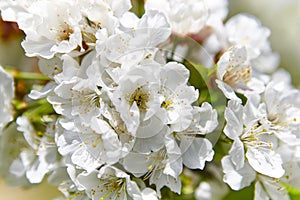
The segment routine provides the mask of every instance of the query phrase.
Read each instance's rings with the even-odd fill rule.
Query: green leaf
[[[210,101],[210,96],[207,84],[208,74],[208,72],[207,68],[201,65],[199,65],[193,64],[187,61],[184,61],[183,65],[184,64],[190,72],[189,83],[197,89],[199,90],[200,94],[198,101],[199,106],[202,102],[208,101],[209,103]]]
[[[254,198],[254,186],[252,183],[252,185],[243,189],[239,191],[233,191],[229,192],[229,193],[225,198],[224,196],[223,200],[241,200],[239,199],[248,200],[253,200]]]
[[[281,183],[285,188],[290,196],[291,200],[299,200],[300,198],[300,191],[299,189],[294,187],[287,183],[281,182]]]
[[[14,78],[14,79],[21,80],[34,80],[49,81],[50,79],[50,78],[40,73],[28,72],[22,72],[15,69],[13,69],[9,67],[5,67],[5,71],[6,71],[11,74]]]
[[[145,12],[144,7],[144,0],[131,0],[132,4],[132,7],[130,11],[134,12],[138,17],[141,17],[144,13]]]
[[[216,73],[217,69],[217,65],[214,65],[212,68],[208,69],[208,76],[210,76]]]
[[[44,99],[41,99],[34,104],[29,107],[23,114],[25,116],[31,120],[31,121],[36,122],[40,122],[43,116],[55,113],[51,104],[46,101],[48,100]]]
[[[27,103],[26,102],[15,99],[13,100],[11,101],[13,102],[11,102],[15,109],[18,110],[23,110],[27,108]]]

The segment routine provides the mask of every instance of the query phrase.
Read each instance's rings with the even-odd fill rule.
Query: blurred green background
[[[247,13],[255,15],[261,20],[263,24],[271,29],[272,33],[270,40],[272,44],[273,49],[281,55],[281,66],[288,70],[292,75],[294,84],[300,87],[300,80],[298,76],[300,73],[300,47],[299,43],[300,33],[300,0],[229,0],[230,6],[230,16],[239,13]],[[36,59],[32,58],[26,58],[20,44],[23,36],[19,33],[14,33],[15,30],[10,27],[3,27],[3,24],[1,28],[0,53],[0,64],[3,66],[18,66],[22,67],[22,70],[30,70],[36,63]],[[20,188],[13,188],[6,185],[3,180],[0,180],[0,199],[7,200],[15,199],[30,200],[49,200],[59,196],[59,192],[54,188],[44,183],[29,189],[24,190]]]
[[[230,4],[230,15],[232,15],[243,12],[244,13],[248,13],[257,16],[262,22],[262,24],[270,28],[272,33],[270,38],[272,46],[274,51],[279,53],[281,57],[281,66],[287,70],[291,73],[294,84],[300,87],[300,78],[298,77],[300,73],[300,45],[299,41],[300,37],[300,0],[229,0]]]

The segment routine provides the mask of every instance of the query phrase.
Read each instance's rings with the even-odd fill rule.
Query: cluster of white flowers
[[[3,175],[14,184],[21,185],[40,183],[47,174],[49,182],[57,186],[67,199],[80,200],[87,199],[157,199],[163,197],[161,191],[164,186],[181,195],[182,187],[180,176],[184,174],[184,169],[217,170],[223,171],[223,181],[234,190],[239,190],[255,183],[254,199],[289,199],[287,187],[299,187],[297,173],[300,163],[300,92],[292,86],[288,73],[277,69],[279,61],[278,55],[272,52],[268,38],[271,32],[252,16],[240,14],[223,23],[228,13],[226,0],[162,0],[146,0],[145,13],[140,18],[130,11],[131,4],[130,0],[61,0],[56,2],[48,0],[10,0],[0,3],[1,14],[4,20],[16,22],[26,36],[22,44],[27,56],[39,58],[39,70],[50,79],[40,90],[31,90],[29,103],[25,112],[10,104],[14,98],[13,78],[0,67],[0,103],[1,171],[10,173]],[[213,199],[215,181],[200,181],[196,199]],[[220,106],[219,112],[212,107],[218,98],[228,99],[227,105]],[[201,48],[197,49],[189,48],[189,40],[193,39]],[[189,53],[197,57],[198,64],[188,60]],[[205,165],[215,159],[216,154],[222,157],[212,165]],[[222,118],[226,120],[226,125],[220,124]],[[220,147],[229,151],[219,152]],[[217,135],[219,142],[213,140]],[[205,96],[206,91],[212,94]]]

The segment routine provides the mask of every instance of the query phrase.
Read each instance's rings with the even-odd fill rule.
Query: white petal
[[[50,82],[46,84],[40,91],[32,90],[31,90],[29,95],[28,96],[32,99],[36,100],[37,99],[41,99],[47,97],[50,93],[51,92],[53,91],[54,87],[56,84],[52,82]]]
[[[158,198],[156,192],[152,189],[148,188],[144,188],[146,189],[143,189],[142,194],[142,199],[145,200],[158,200]]]
[[[276,152],[270,151],[265,151],[258,148],[249,148],[247,151],[246,156],[249,162],[249,163],[253,168],[253,169],[262,174],[275,178],[279,178],[283,176],[285,172],[285,171],[282,166],[282,160],[279,154],[274,153]]]
[[[205,162],[210,161],[212,161],[214,153],[211,142],[209,140],[200,138],[194,138],[192,142],[188,141],[190,139],[184,140],[182,140],[180,145],[182,150],[184,150],[183,155],[183,164],[189,168],[194,169],[199,169],[203,170],[205,166]]]
[[[244,146],[242,142],[238,139],[234,140],[233,144],[229,152],[229,154],[231,158],[232,163],[236,166],[236,170],[238,170],[242,168],[244,166],[245,158]]]
[[[243,132],[243,107],[239,101],[234,100],[230,100],[228,103],[228,106],[225,111],[225,118],[227,123],[224,129],[224,132],[229,138],[234,140],[235,139],[240,136]]]
[[[166,137],[165,140],[165,145],[167,150],[168,158],[168,163],[167,161],[164,171],[163,169],[163,173],[171,176],[175,178],[181,174],[182,172],[183,167],[182,166],[182,158],[181,151],[177,144],[176,140],[172,137]]]
[[[284,200],[290,200],[289,194],[288,193],[281,184],[281,183],[269,177],[261,176],[259,176],[259,182],[256,183],[255,188],[255,199],[265,199]]]
[[[216,110],[212,108],[212,107],[209,103],[205,102],[204,102],[198,110],[199,110],[199,125],[201,126],[202,132],[208,134],[206,133],[211,133],[218,125],[218,115]]]
[[[239,190],[248,186],[253,182],[256,176],[256,174],[255,172],[248,163],[245,163],[244,167],[239,170],[236,170],[234,165],[231,161],[231,160],[230,156],[226,156],[221,159],[223,170],[223,171],[225,174],[223,178],[223,181],[229,185],[233,190]]]
[[[145,153],[156,152],[164,146],[164,139],[165,135],[169,132],[167,126],[165,126],[161,131],[152,137],[144,138],[136,138],[136,141],[134,145],[134,150],[140,153]]]
[[[52,58],[54,56],[55,52],[51,52],[50,50],[53,46],[55,44],[54,41],[52,41],[44,37],[43,37],[39,39],[43,41],[44,42],[39,43],[39,42],[32,41],[28,39],[24,40],[21,44],[25,51],[26,51],[26,55],[30,57],[39,56],[48,59]]]
[[[231,100],[236,100],[241,102],[241,99],[239,99],[232,88],[227,84],[222,81],[216,79],[216,82],[220,90],[222,91],[226,98],[230,99]]]
[[[147,158],[146,160],[147,154],[131,153],[130,153],[124,158],[123,163],[123,165],[126,170],[134,174],[138,174],[142,175],[148,171],[148,168],[151,164],[151,162],[147,162]]]
[[[95,157],[90,153],[89,152],[87,148],[83,146],[84,147],[82,147],[78,149],[73,153],[71,158],[73,163],[76,165],[77,165],[88,171],[91,171],[95,169],[103,164],[100,160]]]
[[[168,62],[162,69],[160,77],[161,77],[161,81],[163,85],[166,85],[170,91],[175,91],[176,87],[183,84],[186,84],[188,80],[189,76],[189,72],[185,66],[176,62]]]
[[[148,138],[153,137],[159,134],[164,127],[164,125],[162,121],[156,116],[154,116],[149,119],[145,121],[142,121],[139,126],[137,130],[136,137],[139,138],[143,138],[147,139]]]
[[[148,10],[150,11],[146,11],[146,12],[141,19],[140,24],[139,22],[138,27],[139,28],[137,31],[141,30],[142,32],[146,31],[148,37],[143,39],[145,40],[149,40],[147,42],[147,46],[154,47],[163,42],[167,40],[171,33],[170,24],[169,24],[165,15],[155,10]]]
[[[255,185],[254,200],[269,200],[268,194],[266,192],[259,181],[258,182],[257,181]]]
[[[25,174],[26,170],[26,169],[23,164],[21,160],[19,159],[17,159],[13,161],[9,169],[9,172],[19,177],[23,176]]]

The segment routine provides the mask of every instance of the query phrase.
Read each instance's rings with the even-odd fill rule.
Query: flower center
[[[251,73],[251,69],[249,65],[246,67],[241,67],[235,68],[229,67],[229,68],[225,74],[224,73],[223,81],[234,87],[240,85],[246,85],[250,80]]]
[[[95,107],[100,108],[100,96],[98,94],[94,93],[90,93],[90,94],[85,95],[85,97],[83,101],[80,103],[88,103],[86,104],[93,106],[91,107]]]
[[[110,177],[106,178],[108,179],[100,178],[100,182],[102,182],[101,188],[102,188],[106,191],[99,191],[101,192],[105,192],[101,198],[100,199],[100,200],[109,199],[113,199],[120,198],[121,194],[125,192],[126,192],[126,181],[125,179],[112,176],[108,175]]]
[[[135,101],[137,105],[140,110],[147,110],[148,106],[147,107],[147,102],[148,102],[150,98],[150,94],[145,92],[142,87],[138,87],[130,97],[129,100],[130,105],[132,105]]]
[[[251,146],[254,147],[258,147],[266,149],[272,150],[273,146],[273,144],[271,141],[267,141],[262,139],[263,135],[270,134],[270,132],[264,128],[261,124],[258,123],[245,132],[241,137],[241,139],[246,146],[247,147]]]
[[[60,41],[68,40],[70,39],[70,35],[74,33],[74,31],[69,24],[65,21],[61,24],[60,24],[58,29],[54,28],[52,28],[49,30],[55,31],[57,35],[57,40]]]
[[[161,108],[169,109],[167,108],[173,103],[170,101],[166,100],[161,103]]]
[[[152,160],[151,164],[148,167],[148,172],[144,175],[143,180],[146,180],[153,175],[156,176],[153,174],[158,173],[156,178],[159,178],[161,174],[160,171],[164,169],[165,167],[165,162],[163,161],[167,160],[167,154],[166,149],[163,149],[158,152],[152,154],[146,157],[146,160]]]

